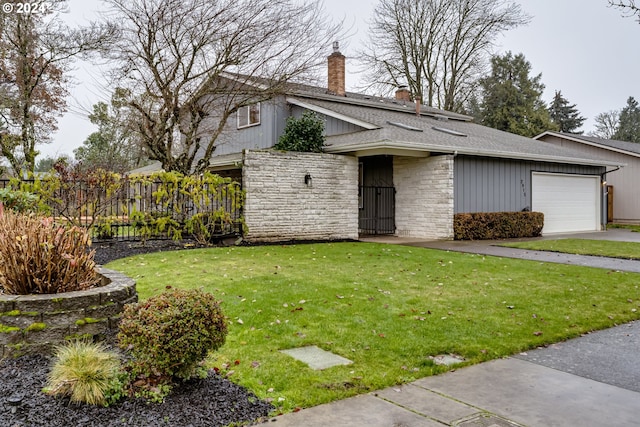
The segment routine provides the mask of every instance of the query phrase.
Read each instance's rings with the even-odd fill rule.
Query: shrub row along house
[[[248,229],[246,239],[250,241],[271,241],[295,239],[356,239],[362,234],[381,234],[430,239],[452,239],[453,221],[455,213],[540,211],[545,217],[543,233],[601,230],[607,219],[602,182],[609,171],[616,169],[620,162],[600,159],[585,152],[507,133],[473,123],[471,117],[424,106],[412,101],[408,90],[399,88],[394,100],[345,92],[345,60],[336,43],[328,61],[328,88],[292,85],[288,92],[270,100],[242,108],[228,124],[229,129],[219,141],[210,162],[211,171],[242,180],[246,196],[244,215]],[[305,111],[315,112],[325,123],[326,141],[323,154],[283,152],[272,149],[283,132],[288,117],[301,117]]]

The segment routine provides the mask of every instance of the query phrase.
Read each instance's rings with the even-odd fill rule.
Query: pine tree
[[[618,140],[632,142],[640,142],[640,108],[637,101],[632,97],[628,97],[627,104],[621,111],[619,117],[618,126],[613,138]]]
[[[561,91],[556,91],[554,98],[548,110],[552,122],[558,126],[560,132],[576,134],[582,134],[582,131],[578,132],[576,130],[582,126],[586,118],[581,116],[575,105],[577,104],[569,104],[568,100],[562,96]]]
[[[532,137],[548,130],[556,130],[557,126],[551,121],[549,112],[541,96],[545,87],[541,82],[541,74],[534,77],[529,76],[531,65],[525,58],[523,54],[514,55],[510,51],[503,56],[494,56],[491,60],[492,73],[479,81],[483,93],[481,102],[479,122],[487,126],[528,137]]]

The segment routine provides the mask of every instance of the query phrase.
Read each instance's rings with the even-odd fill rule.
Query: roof
[[[577,150],[546,143],[473,123],[473,117],[422,105],[418,116],[414,102],[410,102],[349,92],[344,97],[328,93],[326,88],[301,84],[289,83],[286,87],[286,102],[352,124],[362,131],[326,137],[326,153],[365,155],[383,154],[417,156],[428,156],[434,153],[460,154],[477,156],[599,166],[619,166],[610,160],[592,157]],[[210,165],[220,168],[231,163],[214,155]],[[237,156],[231,160],[237,163]]]
[[[420,156],[435,152],[444,153],[563,163],[605,166],[618,166],[609,160],[591,157],[576,150],[557,146],[473,123],[471,117],[436,109],[422,107],[420,117],[416,114],[413,102],[404,104],[398,101],[374,99],[341,97],[326,95],[319,96],[315,94],[301,92],[288,98],[288,102],[308,108],[324,114],[330,110],[332,116],[338,116],[353,123],[365,123],[362,131],[327,137],[325,151],[329,153],[354,153],[360,155],[373,153]]]
[[[132,176],[147,176],[157,172],[163,172],[162,164],[158,161],[154,161],[148,165],[131,170],[127,172],[127,175]]]
[[[599,147],[607,150],[619,152],[636,157],[640,157],[640,143],[631,142],[601,138],[576,134],[551,131],[547,131],[535,137],[536,140],[541,139],[547,135],[562,138],[592,146]]]

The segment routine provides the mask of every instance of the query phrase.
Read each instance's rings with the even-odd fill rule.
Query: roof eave
[[[459,149],[446,147],[407,142],[384,140],[365,143],[356,143],[325,147],[325,152],[335,154],[364,154],[368,152],[381,152],[385,150],[389,151],[389,154],[405,152],[412,157],[423,156],[427,156],[433,152],[445,154],[478,156],[521,160],[584,165],[597,166],[613,166],[611,167],[626,166],[619,163],[605,160],[586,159],[560,156],[553,156],[522,153]],[[421,155],[418,153],[425,153]]]
[[[543,137],[547,135],[565,139],[571,141],[583,144],[589,146],[599,148],[610,151],[631,156],[640,158],[640,153],[635,153],[635,152],[622,149],[608,145],[595,142],[583,139],[578,136],[572,136],[560,133],[553,131],[546,131],[534,137],[534,139],[539,140]]]
[[[234,154],[225,155],[217,157],[212,157],[209,162],[209,167],[207,168],[211,171],[216,171],[232,169],[238,169],[242,167],[243,157],[243,153],[232,153]]]
[[[291,97],[286,98],[287,103],[295,105],[315,112],[335,118],[361,127],[368,130],[372,130],[380,128],[380,127],[374,124],[363,121],[338,113],[328,109],[310,104]]]

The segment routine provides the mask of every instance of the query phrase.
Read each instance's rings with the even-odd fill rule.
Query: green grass
[[[311,406],[440,373],[447,369],[433,364],[429,356],[456,353],[475,363],[505,356],[639,318],[637,311],[640,301],[640,275],[565,265],[542,263],[391,245],[359,243],[301,245],[221,248],[158,253],[137,256],[110,263],[107,267],[122,271],[136,280],[140,297],[144,299],[170,286],[180,288],[202,288],[222,299],[222,308],[229,318],[229,335],[223,348],[210,358],[210,363],[238,383],[254,391],[259,397],[270,399],[282,411]],[[354,364],[315,371],[283,354],[278,350],[314,345],[352,360]]]
[[[608,224],[607,227],[608,228],[627,229],[632,231],[633,232],[640,232],[640,225],[630,224]]]
[[[640,259],[640,243],[632,242],[609,241],[601,240],[575,239],[559,239],[557,240],[542,240],[523,242],[517,242],[500,245],[503,246],[524,249],[556,252],[574,254],[599,256],[628,259]]]

